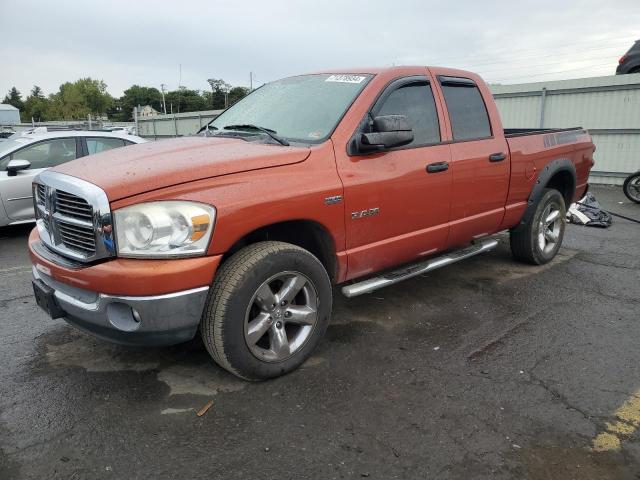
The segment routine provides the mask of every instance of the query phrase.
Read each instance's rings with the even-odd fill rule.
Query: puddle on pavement
[[[493,256],[489,261],[485,262],[482,269],[469,269],[465,271],[465,276],[467,280],[492,280],[499,284],[507,283],[522,278],[541,273],[558,265],[568,261],[577,255],[578,251],[565,248],[562,248],[553,260],[547,264],[538,266],[524,264],[516,262],[509,254],[506,256]]]
[[[203,346],[199,345],[187,344],[163,348],[129,348],[102,341],[66,326],[41,336],[39,341],[44,344],[44,359],[50,368],[84,368],[87,372],[98,373],[123,372],[147,372],[157,376],[157,380],[164,383],[169,387],[171,408],[163,408],[162,414],[177,414],[193,411],[198,407],[190,396],[210,397],[223,393],[237,392],[243,390],[249,383],[235,377],[213,363]],[[312,368],[324,363],[325,359],[317,355],[312,357],[300,368]]]

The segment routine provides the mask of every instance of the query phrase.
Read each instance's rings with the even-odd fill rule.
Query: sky
[[[640,36],[640,0],[510,1],[453,0],[435,2],[406,0],[380,1],[188,0],[175,1],[155,0],[55,0],[0,0],[0,96],[15,86],[26,96],[34,84],[40,86],[46,94],[55,93],[61,83],[87,77],[105,81],[111,94],[118,97],[132,84],[175,89],[180,85],[197,90],[208,89],[207,78],[221,78],[235,86],[249,86],[250,71],[254,73],[254,86],[290,75],[337,68],[402,65],[437,65],[477,71],[489,82],[506,84],[614,74],[618,60]]]

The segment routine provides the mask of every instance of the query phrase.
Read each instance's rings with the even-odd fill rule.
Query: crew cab
[[[366,293],[495,248],[495,233],[508,230],[515,259],[541,265],[553,259],[564,240],[566,206],[585,193],[595,147],[585,129],[504,130],[489,89],[478,75],[466,71],[432,67],[397,67],[383,69],[357,69],[297,76],[269,83],[251,93],[204,127],[198,136],[152,142],[79,159],[39,174],[33,185],[38,224],[29,237],[36,301],[51,315],[105,339],[129,345],[167,345],[189,340],[199,333],[215,362],[241,378],[258,381],[294,370],[309,357],[327,329],[332,309],[332,285],[340,284],[347,297]]]

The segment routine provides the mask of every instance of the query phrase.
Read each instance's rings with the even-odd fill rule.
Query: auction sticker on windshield
[[[331,75],[324,81],[329,82],[354,83],[357,84],[361,83],[366,77],[364,76],[355,75],[341,74],[336,75]]]

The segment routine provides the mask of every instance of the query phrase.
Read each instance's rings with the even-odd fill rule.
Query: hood
[[[187,182],[229,174],[302,162],[310,155],[310,149],[306,147],[289,147],[259,143],[253,143],[234,138],[185,137],[171,140],[163,140],[114,149],[99,154],[83,157],[56,167],[54,171],[83,179],[100,187],[106,192],[110,202],[130,196]]]

